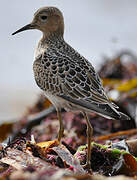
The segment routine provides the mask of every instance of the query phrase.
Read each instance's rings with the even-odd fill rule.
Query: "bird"
[[[58,140],[59,144],[63,135],[64,130],[64,126],[62,121],[61,112],[62,107],[67,111],[71,111],[73,112],[77,111],[82,112],[87,124],[87,158],[85,166],[89,169],[91,168],[91,152],[92,148],[91,141],[92,141],[93,129],[88,117],[89,113],[95,113],[100,115],[109,119],[124,120],[131,120],[128,116],[118,110],[118,106],[111,101],[109,99],[106,94],[102,85],[101,79],[90,62],[69,45],[64,39],[64,18],[62,12],[58,8],[54,7],[42,7],[35,12],[32,22],[26,25],[12,34],[14,35],[23,31],[28,30],[36,29],[42,31],[42,36],[38,43],[37,47],[35,51],[35,56],[33,65],[34,77],[37,84],[43,91],[45,95],[51,102],[55,107],[57,112],[57,116],[59,121],[59,127]]]

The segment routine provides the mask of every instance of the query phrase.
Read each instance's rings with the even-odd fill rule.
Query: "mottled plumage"
[[[119,119],[122,117],[129,118],[120,113],[116,111],[117,106],[112,103],[107,97],[102,86],[100,79],[94,69],[90,62],[88,61],[70,46],[64,41],[63,37],[52,36],[44,42],[40,41],[37,48],[35,60],[33,68],[34,70],[35,79],[39,87],[44,90],[45,94],[51,101],[55,105],[72,111],[77,110],[81,110],[81,111],[85,110],[88,112],[95,112],[100,114],[103,116],[114,119]],[[41,53],[39,49],[44,49]]]
[[[65,42],[63,37],[64,33],[64,21],[63,16],[59,9],[52,7],[45,7],[40,9],[34,14],[34,18],[32,22],[17,31],[13,34],[26,30],[33,29],[37,29],[43,32],[43,37],[39,42],[35,54],[35,59],[33,67],[35,79],[37,84],[44,92],[46,96],[53,104],[56,108],[58,117],[60,123],[60,127],[58,137],[59,142],[63,134],[64,129],[61,117],[61,108],[72,111],[81,111],[86,119],[87,125],[88,147],[87,161],[87,165],[90,169],[91,143],[91,138],[93,131],[92,127],[88,119],[87,113],[94,112],[108,118],[115,119],[127,120],[130,118],[117,110],[118,107],[109,100],[105,93],[100,80],[91,63],[82,56],[69,45]]]

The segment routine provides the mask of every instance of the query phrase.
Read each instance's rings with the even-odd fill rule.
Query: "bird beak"
[[[29,24],[25,26],[13,33],[11,34],[14,35],[23,31],[28,30],[35,29],[36,27],[37,26],[33,24]]]

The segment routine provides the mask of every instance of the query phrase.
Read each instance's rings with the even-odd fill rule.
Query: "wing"
[[[56,95],[65,95],[70,97],[76,100],[85,100],[90,103],[96,102],[97,103],[105,103],[105,104],[109,102],[111,103],[107,97],[102,86],[102,85],[101,81],[90,62],[89,62],[72,48],[68,45],[65,44],[64,48],[61,49],[57,48],[48,49],[47,53],[44,54],[43,59],[45,61],[49,61],[45,63],[48,65],[48,66],[46,70],[49,78],[51,82],[53,80],[51,79],[56,79],[56,84],[54,81],[54,86],[57,85],[60,87],[60,90],[53,93],[56,93]],[[52,91],[55,88],[51,88]]]
[[[100,80],[94,69],[89,62],[87,62],[84,58],[83,61],[75,62],[70,62],[70,65],[68,66],[69,70],[66,73],[66,75],[63,84],[63,88],[65,92],[66,96],[67,94],[70,95],[72,98],[77,99],[83,99],[88,101],[89,102],[107,103],[108,101],[108,99],[104,91]]]
[[[35,79],[39,87],[45,91],[49,91],[50,93],[60,97],[76,105],[85,109],[90,110],[108,118],[118,119],[123,118],[128,119],[127,116],[121,113],[116,110],[117,106],[111,103],[107,97],[105,93],[100,80],[92,65],[83,57],[78,54],[75,50],[68,46],[61,46],[61,48],[50,48],[43,54],[35,60],[34,65],[34,69]]]

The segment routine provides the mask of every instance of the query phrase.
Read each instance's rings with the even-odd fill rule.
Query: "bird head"
[[[47,37],[51,35],[52,34],[62,35],[63,37],[64,31],[64,21],[63,16],[60,10],[55,7],[46,7],[38,9],[34,15],[34,17],[31,23],[23,27],[12,34],[13,35],[17,34],[18,33],[26,30],[37,29],[43,32],[43,34]]]

